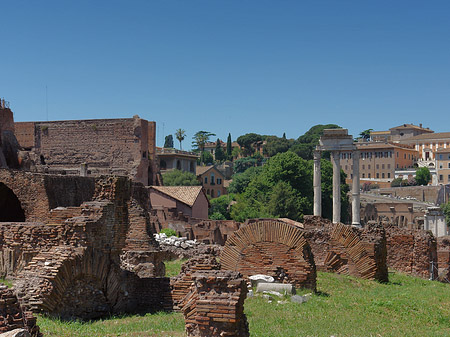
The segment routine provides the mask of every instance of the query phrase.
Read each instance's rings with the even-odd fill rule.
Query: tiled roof
[[[405,145],[401,146],[392,144],[391,143],[377,142],[367,142],[365,143],[356,143],[358,150],[364,151],[362,150],[373,149],[388,149],[399,148],[407,150],[415,150],[416,149],[405,147]]]
[[[423,134],[422,134],[405,139],[403,142],[407,142],[419,140],[427,140],[442,139],[446,139],[446,138],[450,139],[450,132],[443,132],[439,133]]]
[[[391,130],[397,130],[408,129],[412,129],[423,130],[421,131],[432,133],[433,131],[429,129],[425,128],[412,124],[404,124],[399,126],[388,129]]]
[[[214,165],[209,165],[211,166],[197,166],[196,169],[196,175],[198,176],[203,174],[209,170],[210,169],[214,167]]]
[[[193,206],[199,194],[202,190],[202,186],[152,186],[152,188],[173,198],[191,207]]]

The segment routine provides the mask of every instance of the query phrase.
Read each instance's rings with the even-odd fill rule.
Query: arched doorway
[[[21,206],[21,204],[19,200],[12,190],[8,188],[4,183],[0,183],[0,209],[2,210],[0,213],[0,222],[25,222],[25,215],[24,211]]]

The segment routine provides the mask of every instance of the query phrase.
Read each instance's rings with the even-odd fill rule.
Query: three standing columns
[[[340,151],[331,151],[331,158],[333,166],[333,223],[337,223],[340,222],[341,214],[341,204],[340,171]],[[353,183],[352,188],[352,225],[360,225],[360,194],[359,171],[359,152],[354,150],[352,154],[353,164],[353,175],[352,179]],[[322,197],[321,188],[321,170],[320,161],[321,155],[320,151],[314,151],[314,174],[313,178],[314,194],[314,216],[322,216],[322,208],[321,201]]]

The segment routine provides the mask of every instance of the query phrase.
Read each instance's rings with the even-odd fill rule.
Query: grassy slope
[[[391,283],[383,284],[332,274],[318,273],[318,294],[313,296],[309,302],[302,304],[289,303],[285,304],[270,303],[260,298],[249,298],[244,305],[252,336],[377,336],[450,336],[450,285],[410,277],[398,274],[390,275]],[[38,323],[46,336],[184,336],[184,323],[182,315],[178,313],[138,316],[129,316],[98,321],[91,323],[64,323],[39,316]]]

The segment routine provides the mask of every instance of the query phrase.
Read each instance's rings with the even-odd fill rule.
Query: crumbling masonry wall
[[[185,319],[187,336],[235,336],[244,337],[249,336],[248,324],[244,312],[244,302],[246,297],[247,291],[246,283],[239,273],[230,271],[203,271],[192,274],[193,284],[183,302],[184,304],[182,309]]]
[[[432,260],[437,267],[437,244],[435,239],[431,232],[422,230],[412,230],[400,228],[393,226],[387,226],[386,230],[388,257],[387,261],[389,268],[415,276],[423,278],[430,278],[430,269]],[[438,274],[436,268],[433,273],[433,278],[437,278]]]
[[[313,216],[306,216],[304,220],[304,229],[305,235],[311,247],[317,267],[320,270],[350,275],[357,277],[368,279],[373,279],[384,282],[388,280],[386,237],[385,232],[382,226],[368,226],[362,229],[342,224],[333,224],[328,220]]]
[[[291,283],[298,287],[316,290],[316,269],[311,249],[300,227],[277,220],[267,219],[256,219],[241,226],[239,230],[229,237],[220,256],[220,261],[223,269],[237,271],[248,277],[255,274],[265,274],[274,277],[277,281]]]

